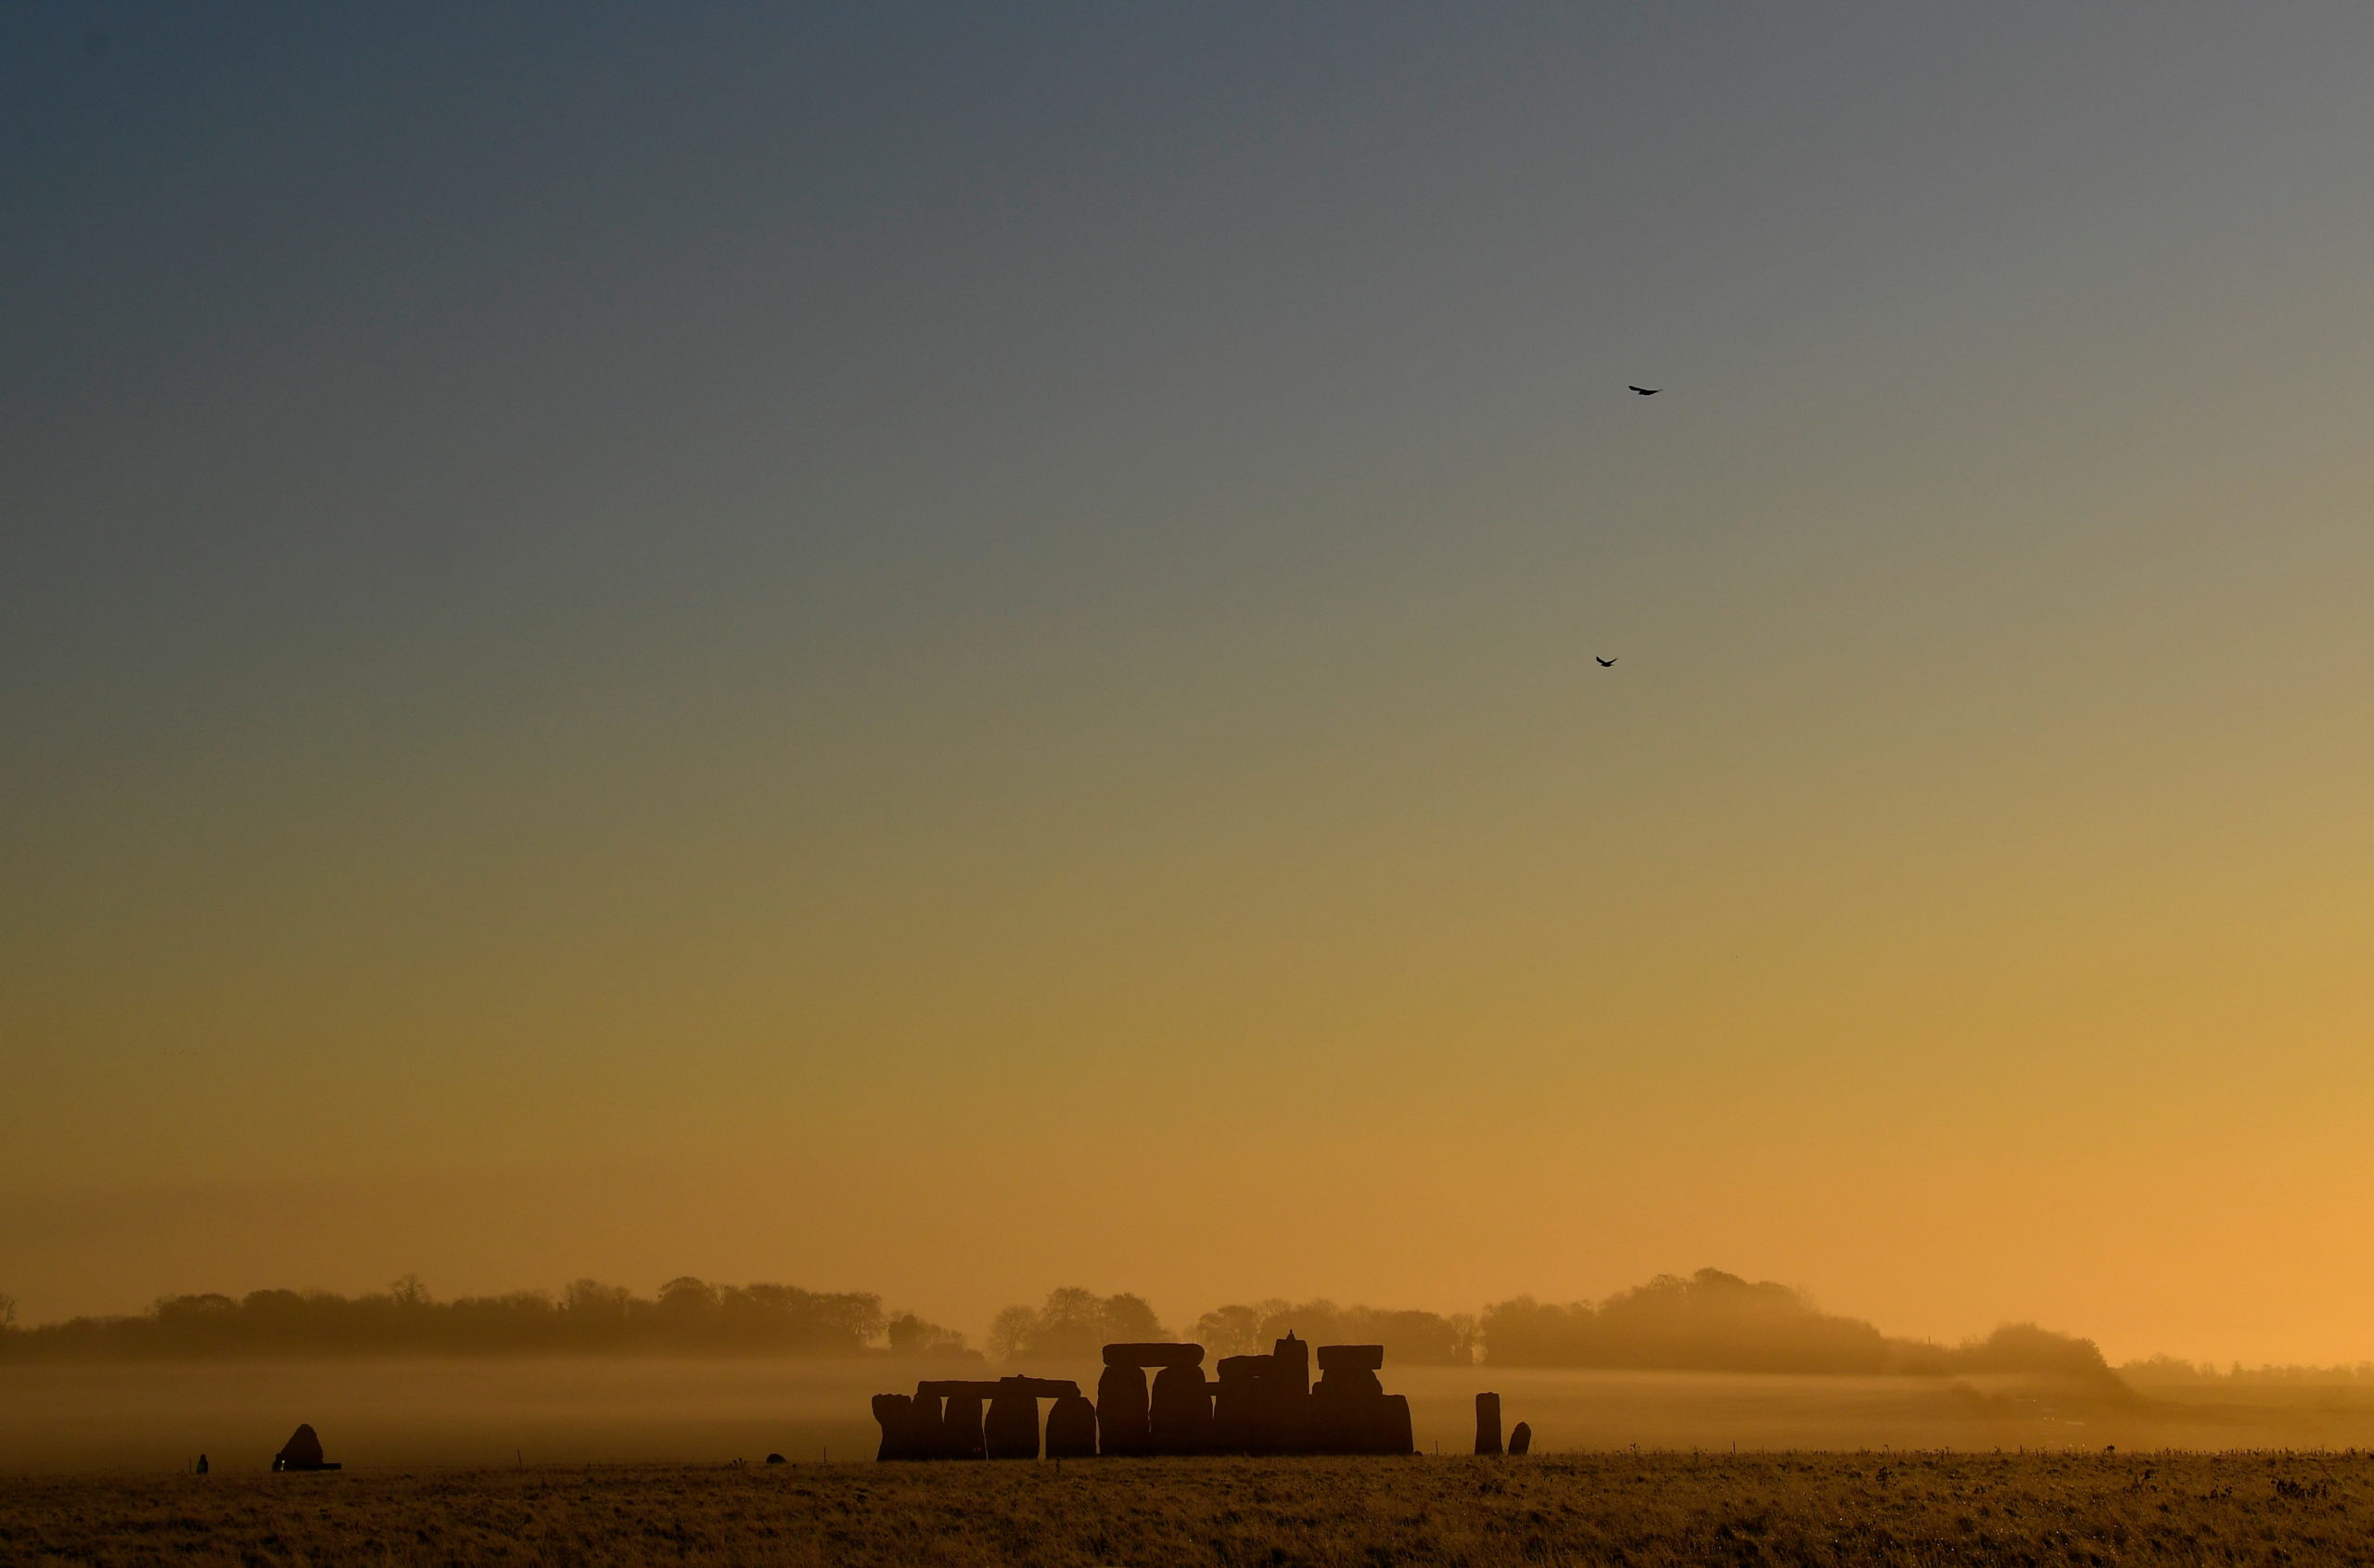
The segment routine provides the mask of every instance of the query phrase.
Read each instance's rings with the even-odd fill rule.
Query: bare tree
[[[1238,1304],[1218,1307],[1201,1316],[1194,1326],[1194,1339],[1206,1346],[1216,1357],[1262,1353],[1270,1348],[1270,1340],[1263,1338],[1263,1324],[1293,1311],[1290,1302],[1271,1297],[1253,1304]]]
[[[1000,1361],[1011,1361],[1024,1353],[1037,1333],[1040,1314],[1028,1307],[1016,1305],[1002,1309],[997,1315],[989,1332],[988,1341],[990,1356]]]
[[[1051,1292],[1040,1308],[1015,1306],[999,1312],[988,1337],[991,1356],[1007,1362],[1026,1358],[1079,1361],[1095,1358],[1101,1345],[1114,1342],[1162,1341],[1169,1337],[1148,1302],[1128,1292],[1103,1298],[1081,1287],[1062,1287]]]

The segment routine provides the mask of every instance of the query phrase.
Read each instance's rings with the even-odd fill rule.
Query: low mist
[[[760,1462],[772,1452],[796,1463],[871,1461],[877,1438],[867,1396],[932,1374],[928,1361],[544,1357],[510,1358],[236,1362],[57,1362],[0,1368],[0,1471],[159,1471],[185,1468],[203,1451],[218,1472],[262,1471],[299,1421],[314,1424],[331,1458],[351,1467]],[[1538,1451],[1625,1448],[2074,1448],[2341,1447],[2374,1445],[2374,1389],[2253,1390],[2245,1395],[2097,1399],[2066,1383],[2039,1379],[1660,1372],[1388,1365],[1387,1387],[1410,1396],[1420,1452],[1464,1453],[1473,1436],[1473,1395],[1487,1387],[1501,1394],[1509,1418],[1532,1423]],[[1035,1370],[1093,1383],[1093,1363],[1048,1365]]]
[[[867,1398],[963,1366],[1093,1381],[1104,1343],[1191,1338],[1218,1357],[1256,1351],[1291,1330],[1308,1342],[1384,1344],[1386,1386],[1410,1397],[1420,1449],[1464,1450],[1476,1391],[1499,1391],[1512,1419],[1530,1421],[1541,1448],[2212,1446],[2374,1444],[2374,1368],[2214,1370],[2163,1358],[2113,1370],[2089,1340],[2021,1324],[1953,1346],[1889,1337],[1862,1320],[1824,1313],[1790,1288],[1707,1269],[1655,1279],[1595,1304],[1509,1299],[1473,1314],[1278,1299],[1220,1305],[1186,1320],[1168,1319],[1144,1296],[1066,1287],[997,1313],[981,1343],[863,1293],[671,1279],[650,1295],[585,1279],[560,1289],[438,1301],[415,1279],[358,1297],[284,1290],[163,1297],[147,1313],[0,1330],[0,1469],[173,1469],[205,1451],[223,1468],[261,1467],[300,1421],[314,1423],[335,1458],[354,1465],[568,1463],[871,1459],[876,1439]]]

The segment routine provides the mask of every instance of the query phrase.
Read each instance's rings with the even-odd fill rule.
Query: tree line
[[[1104,1343],[1179,1338],[1143,1296],[1062,1287],[1036,1307],[1010,1306],[995,1317],[982,1352],[954,1330],[885,1307],[881,1295],[763,1283],[728,1286],[680,1276],[648,1297],[587,1278],[561,1289],[438,1300],[409,1275],[384,1291],[350,1297],[325,1291],[259,1290],[238,1298],[214,1294],[163,1296],[145,1314],[13,1327],[14,1301],[0,1296],[0,1357],[162,1358],[517,1353],[900,1356],[1050,1367],[1092,1365]],[[1789,1287],[1704,1268],[1688,1277],[1665,1275],[1597,1302],[1545,1303],[1522,1295],[1470,1315],[1276,1298],[1219,1307],[1201,1314],[1184,1332],[1217,1357],[1263,1352],[1290,1330],[1310,1343],[1382,1344],[1390,1365],[1469,1365],[1833,1374],[2039,1374],[2111,1383],[2117,1380],[2092,1342],[2020,1323],[1955,1347],[1889,1337],[1863,1320],[1822,1312]],[[2152,1369],[2171,1382],[2174,1364]]]
[[[2161,1385],[2242,1384],[2294,1386],[2317,1385],[2361,1386],[2374,1385],[2374,1361],[2324,1365],[2290,1365],[2264,1364],[2251,1368],[2235,1361],[2223,1370],[2210,1363],[2197,1363],[2163,1354],[2142,1360],[2123,1363],[2116,1369],[2123,1380],[2139,1386]]]
[[[1686,1277],[1666,1274],[1594,1304],[1543,1304],[1525,1296],[1500,1303],[1482,1313],[1477,1332],[1491,1362],[1509,1365],[1707,1371],[1930,1375],[2021,1373],[2110,1383],[2118,1381],[2094,1342],[2026,1324],[2003,1325],[1987,1336],[1952,1346],[1887,1336],[1865,1320],[1821,1312],[1794,1289],[1706,1268]]]
[[[1398,1364],[1466,1364],[1477,1359],[1476,1318],[1420,1310],[1344,1307],[1323,1298],[1298,1304],[1276,1297],[1251,1304],[1225,1306],[1200,1315],[1184,1337],[1204,1345],[1212,1358],[1264,1353],[1290,1331],[1311,1344],[1381,1344],[1389,1362]],[[1076,1363],[1095,1361],[1104,1344],[1121,1342],[1168,1342],[1177,1337],[1142,1296],[1126,1294],[1102,1297],[1084,1288],[1067,1287],[1051,1293],[1040,1307],[1013,1306],[999,1312],[987,1337],[989,1358],[1005,1363]]]
[[[415,1277],[408,1276],[383,1291],[351,1297],[325,1291],[260,1290],[236,1298],[218,1294],[164,1295],[142,1315],[77,1318],[27,1329],[0,1326],[0,1357],[166,1358],[375,1354],[664,1354],[709,1352],[828,1357],[879,1353],[976,1358],[961,1334],[907,1313],[889,1314],[877,1294],[816,1292],[781,1284],[715,1285],[689,1276],[670,1280],[651,1297],[586,1278],[555,1294],[538,1290],[436,1301]]]
[[[1189,1335],[1216,1357],[1263,1352],[1290,1330],[1311,1343],[1382,1344],[1389,1364],[1505,1366],[1824,1374],[2033,1374],[2111,1383],[2116,1378],[2093,1342],[2025,1324],[2004,1325],[1986,1337],[1953,1346],[1889,1337],[1863,1320],[1821,1312],[1794,1289],[1707,1268],[1687,1277],[1665,1275],[1595,1303],[1544,1304],[1525,1295],[1495,1304],[1477,1316],[1273,1299],[1216,1307],[1197,1318]],[[989,1336],[989,1354],[1000,1361],[1092,1359],[1103,1342],[1171,1338],[1142,1297],[1102,1297],[1077,1288],[1053,1292],[1042,1307],[1011,1307],[1000,1314]]]

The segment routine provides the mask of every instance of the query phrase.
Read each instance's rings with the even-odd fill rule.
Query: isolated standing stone
[[[300,1423],[276,1456],[286,1468],[312,1468],[323,1462],[325,1454],[314,1429],[308,1423]]]
[[[1499,1455],[1502,1453],[1500,1397],[1497,1393],[1480,1393],[1475,1396],[1476,1434],[1474,1452],[1478,1455]]]
[[[315,1431],[310,1424],[300,1423],[288,1441],[274,1457],[273,1467],[275,1471],[318,1471],[338,1469],[338,1465],[325,1461],[323,1449]]]
[[[1508,1452],[1512,1455],[1524,1455],[1529,1452],[1532,1437],[1532,1430],[1527,1421],[1519,1421],[1512,1430],[1509,1438]]]

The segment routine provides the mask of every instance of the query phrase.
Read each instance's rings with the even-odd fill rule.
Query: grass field
[[[1049,1464],[821,1465],[347,1472],[316,1475],[22,1476],[0,1479],[0,1563],[759,1564],[1316,1565],[1376,1568],[1396,1564],[2358,1564],[2374,1561],[2374,1458],[2363,1452],[1596,1454],[1506,1459],[1108,1460]]]

